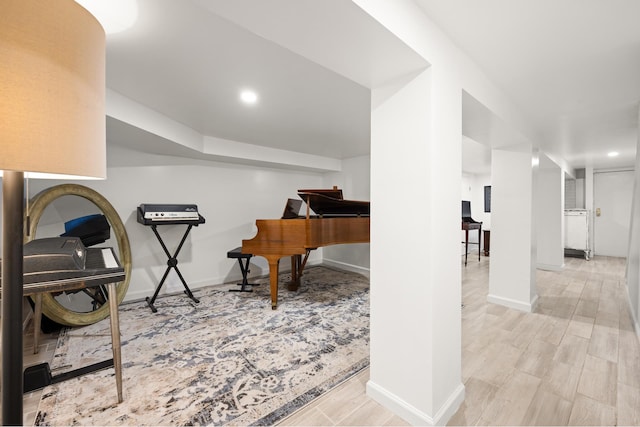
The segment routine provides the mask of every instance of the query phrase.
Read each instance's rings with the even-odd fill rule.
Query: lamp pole
[[[23,233],[24,189],[24,173],[4,170],[2,181],[3,198],[2,225],[2,365],[2,425],[23,425],[23,349],[22,326],[23,280]]]

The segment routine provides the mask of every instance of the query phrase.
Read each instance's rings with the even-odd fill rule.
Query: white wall
[[[272,169],[141,153],[110,143],[108,147],[108,179],[103,181],[78,181],[77,183],[93,188],[110,201],[124,222],[130,241],[133,260],[132,278],[126,300],[140,299],[152,295],[166,268],[166,257],[150,228],[137,223],[135,211],[140,203],[195,203],[206,220],[205,224],[193,228],[178,258],[178,267],[191,289],[236,280],[241,277],[237,262],[226,257],[227,251],[241,245],[242,239],[250,239],[256,234],[255,219],[280,218],[287,198],[296,198],[298,188],[322,188],[326,183],[341,185],[346,194],[366,195],[369,179],[366,159],[353,160],[354,167],[348,167],[349,173],[343,178],[339,172],[328,178],[319,173]],[[186,227],[176,225],[158,227],[169,250],[173,252]],[[347,251],[351,257],[344,261],[363,269],[368,269],[368,247]],[[54,221],[43,217],[41,223],[49,228],[62,227],[62,222],[74,218],[59,212],[65,207],[58,207],[58,212],[47,213]],[[171,272],[161,293],[181,291],[183,287],[175,273]],[[252,259],[251,276],[267,274],[268,266],[264,258],[256,257]],[[30,180],[31,195],[60,182]],[[321,262],[322,249],[311,254],[309,263]],[[342,261],[339,253],[333,256],[337,262]],[[284,270],[291,264],[284,260],[282,266]]]
[[[537,268],[549,270],[561,270],[564,264],[564,200],[563,196],[564,190],[564,174],[558,165],[541,165],[537,175],[536,184],[535,216],[537,235]]]
[[[584,209],[585,207],[585,179],[583,178],[578,178],[575,180],[575,184],[576,200],[575,207]]]
[[[640,336],[640,172],[640,128],[639,130],[635,169],[635,176],[633,192],[633,198],[631,210],[629,245],[627,260],[627,269],[626,273],[627,279],[627,287],[631,311],[635,326],[636,333]],[[640,109],[639,111],[639,123],[640,121]]]

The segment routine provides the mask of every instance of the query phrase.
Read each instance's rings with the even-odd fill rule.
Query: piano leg
[[[301,263],[301,255],[291,255],[291,282],[288,283],[288,291],[297,291],[299,287],[300,283],[300,279],[302,274]]]
[[[272,310],[275,310],[277,308],[278,296],[278,287],[279,265],[279,257],[268,256],[267,258],[269,265],[270,289]]]
[[[301,254],[291,255],[291,263],[292,279],[290,283],[288,283],[288,291],[297,291],[301,283],[301,280],[305,266],[311,251],[317,248],[311,248],[307,249],[305,255],[303,259]]]

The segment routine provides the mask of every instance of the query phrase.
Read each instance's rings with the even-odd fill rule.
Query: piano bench
[[[231,259],[237,259],[242,273],[242,283],[238,283],[239,289],[229,289],[229,292],[253,292],[252,286],[257,286],[260,284],[248,283],[247,275],[250,271],[249,268],[250,260],[253,256],[253,254],[247,254],[241,252],[241,247],[237,247],[227,252],[227,257]]]

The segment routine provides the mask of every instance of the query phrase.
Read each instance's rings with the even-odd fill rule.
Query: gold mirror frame
[[[129,286],[132,265],[130,245],[126,230],[119,216],[111,204],[104,197],[94,190],[78,184],[62,184],[42,191],[33,197],[30,202],[29,209],[25,214],[29,216],[28,233],[24,239],[25,243],[34,239],[39,221],[46,207],[56,199],[68,195],[75,195],[88,200],[98,207],[106,217],[115,234],[119,250],[119,259],[125,271],[125,280],[115,285],[118,305],[123,301]],[[68,326],[82,326],[95,323],[109,316],[109,305],[105,304],[92,312],[78,312],[68,309],[54,299],[50,293],[44,293],[42,297],[42,313],[57,323]]]

